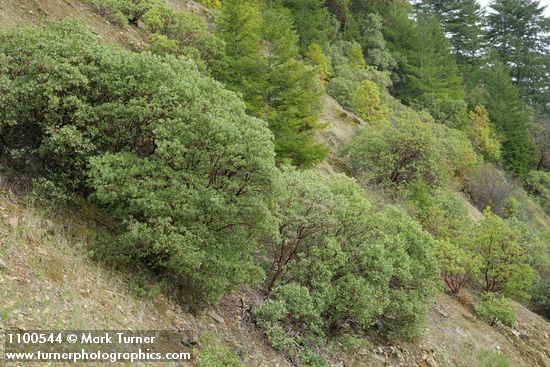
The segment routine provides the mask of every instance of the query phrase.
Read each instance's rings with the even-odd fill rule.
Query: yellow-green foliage
[[[387,122],[387,108],[381,105],[380,92],[379,87],[373,82],[367,79],[359,83],[352,96],[352,101],[355,110],[359,115],[363,119],[367,122],[378,123]]]
[[[218,342],[214,341],[212,335],[206,335],[201,338],[201,343],[202,345],[200,349],[194,350],[194,356],[196,359],[196,367],[248,367],[241,362],[237,355],[222,345]]]
[[[355,42],[353,42],[349,50],[347,55],[349,63],[352,67],[362,68],[366,68],[366,63],[361,46],[361,45]]]
[[[199,3],[209,8],[213,9],[217,9],[221,8],[222,4],[222,1],[220,0],[198,0]]]
[[[479,105],[470,113],[469,120],[469,135],[476,150],[483,155],[486,160],[496,162],[501,159],[501,143],[497,135],[495,128],[491,122],[487,111],[484,106]]]
[[[204,18],[199,15],[186,11],[177,11],[164,7],[154,7],[146,12],[141,19],[151,33],[149,49],[152,53],[183,55],[193,58],[197,54],[199,59],[211,66],[222,58],[224,50],[224,45],[223,41],[210,32]]]
[[[312,43],[308,48],[305,55],[317,69],[321,80],[325,83],[330,79],[331,74],[330,67],[330,63],[328,59],[321,48],[317,43]]]
[[[177,41],[171,39],[164,35],[156,33],[150,36],[149,43],[147,46],[147,50],[155,54],[164,56],[170,54],[178,54],[180,50]]]
[[[497,325],[499,323],[511,327],[516,321],[515,311],[511,302],[509,299],[490,293],[486,293],[482,298],[480,303],[475,306],[475,310],[478,316],[493,326]]]

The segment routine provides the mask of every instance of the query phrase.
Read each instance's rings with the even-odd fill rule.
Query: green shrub
[[[308,48],[305,53],[305,57],[309,60],[311,64],[315,66],[322,82],[325,83],[330,79],[331,75],[331,67],[330,62],[320,46],[316,43],[312,43]]]
[[[397,208],[389,207],[383,211],[377,211],[367,199],[362,189],[351,179],[341,176],[327,178],[313,172],[285,170],[283,174],[284,179],[277,193],[280,238],[270,244],[267,251],[271,254],[267,285],[272,300],[286,299],[285,307],[290,311],[286,319],[299,322],[311,333],[315,333],[316,318],[308,315],[320,315],[322,331],[334,334],[345,332],[362,334],[378,320],[383,320],[384,332],[394,337],[411,337],[419,332],[427,311],[427,306],[439,283],[435,256],[435,241],[408,216]]]
[[[387,122],[387,112],[385,107],[381,105],[380,94],[378,86],[373,82],[367,79],[366,79],[360,83],[352,94],[352,100],[354,109],[364,121],[372,123],[382,123]]]
[[[160,58],[148,53],[133,53],[120,48],[101,46],[93,35],[75,23],[64,21],[39,29],[16,29],[0,36],[0,146],[11,165],[52,181],[62,187],[88,194],[123,224],[122,229],[94,251],[98,257],[137,262],[158,273],[168,276],[195,301],[215,302],[229,287],[261,277],[261,270],[252,259],[259,236],[271,230],[269,204],[276,172],[272,136],[264,122],[246,115],[243,104],[236,95],[223,89],[221,85],[198,71],[193,63],[172,57]]]
[[[325,358],[321,355],[317,353],[311,349],[307,348],[304,350],[302,350],[299,356],[300,366],[307,367],[329,367],[331,366]]]
[[[193,58],[193,54],[189,52],[190,48],[196,50],[200,56],[200,60],[204,61],[207,65],[212,65],[222,58],[224,51],[224,43],[209,30],[204,17],[188,11],[177,11],[164,7],[155,7],[145,13],[142,20],[146,27],[153,35],[151,36],[149,48],[152,52],[157,52],[161,54],[169,53],[179,55],[183,55]]]
[[[290,316],[295,320],[303,323],[312,330],[316,330],[321,321],[319,313],[315,307],[314,302],[307,288],[296,284],[286,284],[277,286],[273,291],[273,297],[284,305]]]
[[[160,34],[154,34],[150,36],[148,45],[147,46],[147,50],[155,54],[163,56],[171,54],[178,54],[180,51],[177,41],[170,39],[164,35]]]
[[[534,289],[532,297],[532,306],[535,311],[540,314],[546,317],[546,318],[550,318],[550,281],[546,280],[547,281],[538,283]]]
[[[164,4],[165,0],[86,0],[95,7],[102,16],[104,16],[118,24],[123,25],[128,23],[136,25],[144,14],[149,10],[156,6],[160,6]]]
[[[294,341],[291,337],[287,336],[282,326],[278,323],[268,323],[264,325],[269,342],[273,349],[280,352],[284,352],[288,350],[294,343]]]
[[[334,69],[333,76],[327,85],[327,93],[337,100],[342,106],[349,110],[361,114],[356,108],[358,104],[354,103],[354,95],[360,84],[366,80],[374,82],[381,90],[379,94],[385,93],[385,88],[391,85],[389,73],[378,71],[375,67],[368,65],[364,67],[358,68],[354,66],[352,61],[348,57],[349,51],[355,46],[348,42],[339,41],[331,45],[329,49],[329,53]]]
[[[270,322],[273,323],[281,321],[285,319],[288,313],[288,311],[283,301],[280,300],[266,299],[260,306],[254,310],[254,314],[257,319],[262,323]]]
[[[446,241],[440,241],[439,251],[438,251],[442,277],[446,286],[455,294],[459,294],[461,290],[464,286],[468,285],[478,271],[479,267],[479,258],[470,252],[464,249],[460,246]]]
[[[469,119],[468,133],[476,150],[488,161],[493,162],[499,162],[502,156],[502,146],[499,135],[497,135],[496,128],[491,122],[489,118],[488,113],[484,106],[480,105],[475,108],[475,111],[470,112]]]
[[[217,343],[213,341],[211,336],[207,336],[202,338],[201,342],[202,346],[200,349],[194,351],[193,355],[196,360],[196,367],[246,367],[235,354],[228,349],[221,346]]]
[[[508,357],[498,352],[493,351],[489,350],[483,350],[482,352],[478,353],[477,358],[477,366],[482,367],[512,367]]]
[[[528,192],[536,197],[536,199],[545,212],[550,216],[550,173],[542,171],[531,171],[527,176],[525,180],[525,187]]]
[[[438,141],[431,124],[423,120],[421,116],[411,111],[397,117],[394,123],[387,123],[380,125],[368,125],[364,127],[360,131],[344,149],[342,153],[356,176],[372,183],[387,185],[397,185],[422,180],[431,184],[435,184],[446,180],[449,175],[448,168],[445,164],[444,152],[438,149]]]
[[[472,250],[479,256],[481,263],[479,270],[479,277],[486,292],[498,292],[517,297],[528,298],[536,276],[534,271],[529,264],[527,251],[531,236],[529,228],[515,220],[505,220],[492,213],[489,208],[483,212],[484,218],[472,230]]]
[[[221,0],[198,0],[197,2],[209,8],[216,9],[220,8],[222,5]]]
[[[481,299],[480,303],[475,306],[475,310],[478,316],[485,321],[491,326],[494,326],[500,323],[507,326],[512,327],[516,320],[515,311],[511,302],[509,299],[490,293],[486,293]]]

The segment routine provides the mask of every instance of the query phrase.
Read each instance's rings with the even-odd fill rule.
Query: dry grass
[[[0,185],[0,332],[10,329],[29,330],[67,329],[94,330],[108,329],[113,330],[193,330],[198,341],[201,335],[214,335],[214,344],[225,350],[238,352],[251,367],[289,366],[285,359],[269,348],[260,332],[253,327],[249,320],[242,320],[242,299],[248,297],[246,288],[225,297],[219,308],[206,310],[199,315],[186,314],[159,289],[146,295],[139,296],[131,289],[136,286],[135,275],[110,269],[88,258],[89,245],[100,229],[80,211],[71,211],[63,215],[54,216],[48,211],[29,204],[24,205],[16,195]],[[4,345],[0,336],[0,348]],[[151,362],[150,366],[161,366]],[[24,365],[13,363],[9,366]],[[89,367],[94,364],[81,364]],[[38,366],[49,364],[34,364]]]

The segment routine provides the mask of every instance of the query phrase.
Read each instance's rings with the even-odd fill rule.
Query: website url
[[[185,352],[168,353],[148,352],[144,352],[140,349],[135,352],[106,352],[96,351],[90,352],[84,349],[76,352],[44,352],[40,351],[32,352],[6,352],[5,355],[6,360],[31,362],[32,361],[46,361],[83,362],[90,362],[94,361],[101,362],[137,362],[141,361],[145,362],[166,361],[187,361],[191,360],[191,353]]]

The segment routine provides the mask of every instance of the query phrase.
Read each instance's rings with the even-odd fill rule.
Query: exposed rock
[[[14,228],[18,226],[19,224],[19,218],[17,217],[11,217],[6,220],[6,224],[10,225],[9,226]]]
[[[210,317],[219,323],[224,324],[225,324],[225,319],[224,321],[223,317],[222,317],[212,310],[208,313]]]
[[[185,346],[190,347],[196,347],[200,346],[200,343],[196,333],[194,332],[192,332],[186,331],[182,333],[181,343]]]
[[[430,356],[431,357],[426,358],[425,360],[426,364],[430,367],[437,367],[437,364],[434,358]]]

